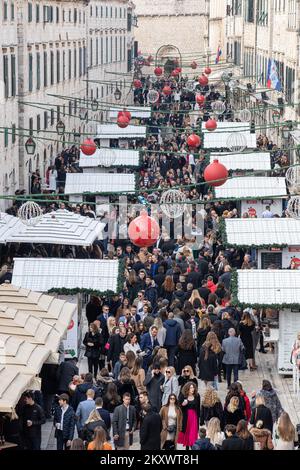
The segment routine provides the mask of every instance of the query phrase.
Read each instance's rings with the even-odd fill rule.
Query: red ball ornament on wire
[[[212,71],[212,70],[210,67],[206,67],[204,71],[204,72],[206,75],[210,75]]]
[[[165,96],[168,96],[172,94],[172,90],[170,86],[167,85],[163,87],[162,92]]]
[[[84,140],[85,141],[81,144],[80,148],[82,152],[86,155],[90,156],[94,154],[96,151],[97,147],[93,139],[88,138]]]
[[[136,78],[133,82],[133,86],[137,89],[142,88],[142,84],[141,80],[137,79]]]
[[[228,172],[227,168],[216,159],[213,162],[207,166],[204,172],[204,180],[210,185],[215,187],[223,185],[227,180],[228,178]]]
[[[191,67],[194,71],[197,67],[197,64],[194,60],[191,64]]]
[[[161,76],[163,73],[163,69],[160,67],[156,67],[154,70],[154,74],[157,76]]]
[[[129,225],[128,230],[128,234],[130,239],[133,244],[141,248],[144,247],[149,247],[155,244],[160,234],[160,229],[158,224],[156,220],[152,217],[148,216],[147,211],[142,211],[140,216],[134,219]]]
[[[118,117],[117,122],[118,127],[122,128],[126,128],[129,124],[129,120],[127,116],[123,114],[122,115]]]
[[[181,73],[182,72],[182,68],[181,67],[177,67],[178,74],[179,73]]]
[[[217,121],[214,119],[210,119],[206,122],[205,126],[206,130],[212,132],[217,129]]]
[[[188,137],[187,142],[188,146],[193,148],[197,148],[198,147],[201,145],[201,140],[199,136],[195,134],[192,134]]]
[[[132,116],[130,112],[125,109],[123,111],[119,111],[118,114],[118,118],[123,115],[123,116],[127,116],[125,117],[130,121]]]
[[[196,101],[198,105],[203,106],[205,102],[205,97],[202,95],[197,95],[196,97]]]
[[[208,85],[208,78],[207,76],[203,74],[203,75],[200,76],[198,80],[200,85],[203,87],[207,85]]]
[[[177,68],[175,69],[171,72],[171,76],[173,77],[177,77],[179,74],[180,73]]]

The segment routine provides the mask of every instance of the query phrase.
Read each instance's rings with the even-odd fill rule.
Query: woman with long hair
[[[145,371],[142,366],[143,365],[143,361],[142,357],[138,356],[136,356],[134,364],[131,373],[131,377],[135,384],[137,390],[139,394],[147,390],[144,384],[145,376]]]
[[[233,396],[230,400],[228,406],[224,408],[224,425],[232,424],[236,426],[239,421],[244,419],[244,414],[239,405],[239,398],[235,396]]]
[[[157,333],[157,337],[156,337],[160,346],[163,347],[165,341],[166,335],[166,329],[163,325],[162,319],[160,317],[156,317],[153,325],[156,326],[156,327],[158,331]]]
[[[146,328],[145,327],[144,322],[140,320],[140,321],[137,322],[136,334],[138,343],[140,344],[141,340],[141,338],[143,335],[143,334],[147,332]]]
[[[101,313],[102,303],[102,302],[99,297],[95,296],[91,296],[90,301],[87,303],[86,308],[86,316],[89,324],[94,322]]]
[[[178,380],[176,376],[176,372],[174,367],[170,366],[168,366],[165,371],[165,379],[163,384],[162,387],[163,394],[162,399],[162,405],[164,405],[168,402],[169,394],[173,394],[177,397],[178,397],[179,391],[179,387]]]
[[[252,411],[250,422],[251,425],[255,425],[255,424],[258,420],[263,422],[263,428],[269,429],[272,434],[273,432],[273,425],[274,423],[271,411],[265,404],[265,400],[264,396],[260,393],[259,392],[256,396],[255,401],[255,407]]]
[[[225,434],[221,430],[221,425],[220,420],[216,417],[212,417],[214,418],[211,418],[207,425],[207,436],[210,440],[210,441],[217,449],[221,449],[222,443],[225,438]]]
[[[245,448],[244,450],[254,450],[254,440],[252,435],[249,431],[248,429],[248,425],[247,421],[243,419],[244,420],[240,420],[237,424],[236,433],[239,438],[243,440]]]
[[[194,444],[198,437],[199,422],[200,414],[200,397],[197,386],[193,382],[189,382],[182,388],[182,392],[179,399],[179,404],[181,408],[183,416],[182,430],[178,437],[178,443],[186,446],[186,451]]]
[[[81,450],[85,450],[85,448],[83,440],[80,438],[75,438],[74,440],[73,438],[70,448],[70,450],[74,450],[77,451]]]
[[[176,395],[172,393],[169,395],[167,403],[160,408],[160,414],[162,422],[161,441],[161,448],[167,450],[172,450],[176,449],[176,445],[178,440],[179,433],[181,432],[182,426],[182,412],[177,399]]]
[[[249,365],[250,371],[253,371],[257,369],[257,367],[254,362],[253,336],[252,333],[255,327],[255,323],[248,312],[244,312],[241,320],[239,324],[240,338],[245,348],[245,357]]]
[[[125,353],[129,352],[133,352],[134,356],[136,357],[141,351],[140,345],[139,344],[137,340],[137,335],[134,333],[130,333],[129,335],[128,333],[126,340],[127,340],[123,348]]]
[[[194,306],[194,302],[197,298],[202,306],[203,307],[205,307],[205,303],[204,299],[200,296],[198,289],[194,289],[188,301]]]
[[[106,435],[106,439],[110,440],[109,439],[109,436],[108,431],[97,409],[93,409],[90,413],[88,418],[85,423],[80,435],[82,439],[88,443],[92,441],[93,440],[94,432],[97,427],[102,427],[105,431]]]
[[[296,431],[294,426],[290,419],[289,414],[283,411],[280,416],[278,421],[277,430],[278,440],[276,441],[275,450],[294,450],[294,447],[296,439]]]
[[[194,374],[192,367],[189,364],[182,369],[181,374],[178,378],[178,382],[181,389],[187,382],[192,382],[196,384],[198,387],[198,382],[197,378]]]
[[[95,428],[94,437],[92,441],[88,444],[88,446],[87,450],[95,450],[97,451],[102,450],[106,450],[111,451],[112,449],[112,445],[107,442],[107,438],[105,430],[101,427],[100,426]]]
[[[115,408],[120,405],[122,401],[120,396],[119,396],[117,387],[115,383],[109,383],[107,387],[107,391],[103,397],[103,408],[111,413],[111,418]]]
[[[129,350],[130,351],[127,351],[125,355],[126,355],[126,366],[130,371],[131,372],[133,368],[135,362],[136,356],[133,351]]]
[[[265,402],[265,406],[270,409],[272,415],[273,423],[277,422],[282,412],[284,411],[279,398],[276,391],[272,386],[271,382],[268,380],[264,379],[262,382],[262,388],[259,393],[263,396]]]
[[[126,281],[126,286],[128,290],[129,302],[131,305],[137,296],[139,290],[141,290],[141,284],[139,279],[134,269],[131,269],[128,274]]]
[[[206,340],[203,344],[202,348],[200,349],[199,356],[198,367],[199,365],[199,378],[204,381],[206,385],[210,384],[217,388],[217,384],[219,371],[219,365],[222,358],[222,348],[215,333],[210,331],[207,335]]]
[[[96,379],[98,370],[100,354],[104,352],[104,339],[103,334],[102,336],[98,327],[95,323],[89,323],[89,331],[85,335],[83,340],[83,344],[87,347],[84,355],[88,358],[88,371],[93,374]]]
[[[270,430],[264,427],[263,421],[262,420],[258,420],[255,424],[250,430],[250,432],[252,435],[254,439],[254,449],[257,450],[272,450],[274,449],[274,445],[272,439],[272,434]]]
[[[172,277],[173,276],[167,275],[164,282],[163,281],[161,292],[162,293],[161,297],[164,299],[166,299],[171,303],[175,289],[175,285],[173,281]]]
[[[196,349],[195,342],[193,338],[192,330],[184,330],[179,340],[178,346],[177,357],[177,374],[179,374],[186,365],[190,365],[192,368],[195,375],[196,373],[196,367],[195,367],[197,359],[197,354]]]
[[[117,322],[115,317],[111,316],[109,318],[108,316],[107,322],[107,326],[109,335],[110,337],[113,333],[114,328],[117,326]]]
[[[125,297],[122,302],[120,306],[118,308],[115,317],[116,323],[118,323],[120,318],[125,316],[125,312],[130,308],[130,302],[129,298]]]
[[[211,323],[210,319],[206,316],[200,318],[199,324],[197,332],[197,348],[198,352],[199,352],[201,348],[207,337],[207,336],[211,329]]]
[[[124,394],[125,393],[129,393],[131,397],[131,403],[134,403],[136,397],[138,393],[136,388],[135,383],[132,379],[130,369],[127,367],[123,367],[120,372],[119,379],[116,383],[118,393],[122,398]]]
[[[212,386],[208,386],[205,391],[203,397],[201,405],[200,414],[200,425],[207,425],[210,420],[215,417],[219,419],[221,425],[221,429],[223,429],[223,408],[220,399],[216,390]]]

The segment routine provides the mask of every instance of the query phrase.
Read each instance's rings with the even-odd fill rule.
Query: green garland
[[[245,245],[241,244],[237,244],[229,243],[228,240],[227,236],[226,223],[225,219],[221,216],[218,227],[218,232],[220,236],[222,242],[227,248],[244,249],[248,250],[252,248],[257,249],[266,249],[270,250],[272,248],[280,248],[280,249],[284,248],[288,246],[287,244],[257,244],[259,245],[251,244]]]
[[[73,295],[81,293],[87,294],[92,296],[105,297],[111,297],[115,295],[119,295],[123,289],[124,285],[125,277],[125,261],[121,258],[118,262],[118,270],[117,283],[117,287],[115,292],[110,290],[104,291],[100,291],[92,289],[82,288],[52,288],[46,292],[49,294],[54,293],[62,295]]]
[[[231,276],[230,288],[232,304],[243,309],[250,307],[257,309],[270,308],[276,310],[291,309],[300,310],[300,303],[284,303],[280,304],[270,303],[271,304],[248,303],[240,302],[238,296],[238,274],[237,270],[233,270]]]

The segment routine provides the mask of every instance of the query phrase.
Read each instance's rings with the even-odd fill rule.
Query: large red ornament
[[[130,239],[133,244],[141,248],[144,247],[149,247],[155,244],[160,234],[160,229],[158,224],[154,218],[149,216],[146,211],[142,211],[140,216],[134,219],[129,225],[128,230],[128,234]]]
[[[142,88],[142,83],[139,79],[135,79],[133,82],[133,84],[136,89]]]
[[[81,151],[86,155],[90,156],[94,154],[96,151],[97,147],[93,139],[88,138],[84,140],[80,147]]]
[[[197,64],[194,60],[191,64],[191,67],[194,71],[197,67]]]
[[[206,75],[210,75],[212,71],[212,70],[210,67],[206,67],[204,71],[204,72]]]
[[[200,85],[203,87],[207,85],[208,83],[208,77],[205,75],[201,75],[198,80]]]
[[[175,69],[171,72],[171,76],[173,77],[177,77],[179,74],[180,73],[177,68]]]
[[[118,117],[117,122],[118,127],[122,128],[126,128],[129,124],[129,120],[128,117],[123,114],[122,115]]]
[[[228,172],[227,168],[216,159],[211,164],[207,166],[204,172],[204,180],[212,186],[216,187],[222,185],[227,181],[228,177]]]
[[[202,95],[197,95],[196,98],[197,105],[198,104],[201,106],[203,106],[205,102],[205,97]]]
[[[217,121],[214,119],[210,119],[206,122],[205,126],[206,130],[211,132],[215,130],[216,130],[217,126]]]
[[[198,147],[201,145],[201,140],[199,136],[195,134],[192,134],[188,137],[187,142],[188,146],[193,148],[197,148]]]
[[[162,92],[163,94],[167,96],[171,95],[172,91],[171,87],[167,85],[163,87]]]
[[[154,70],[154,74],[157,76],[161,76],[163,73],[163,69],[160,67],[156,67]]]
[[[131,113],[125,109],[123,111],[119,111],[118,114],[118,118],[123,115],[123,116],[127,116],[126,117],[130,122],[132,115],[131,117]]]
[[[182,72],[182,68],[181,67],[177,67],[178,74],[179,73],[181,73]]]

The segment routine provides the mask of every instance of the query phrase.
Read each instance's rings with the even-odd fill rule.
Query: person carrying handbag
[[[176,372],[174,367],[167,367],[165,380],[162,386],[161,387],[163,393],[162,402],[162,406],[166,405],[168,401],[170,394],[174,394],[177,398],[178,397],[179,391],[179,386],[177,377],[175,376],[175,372]]]

